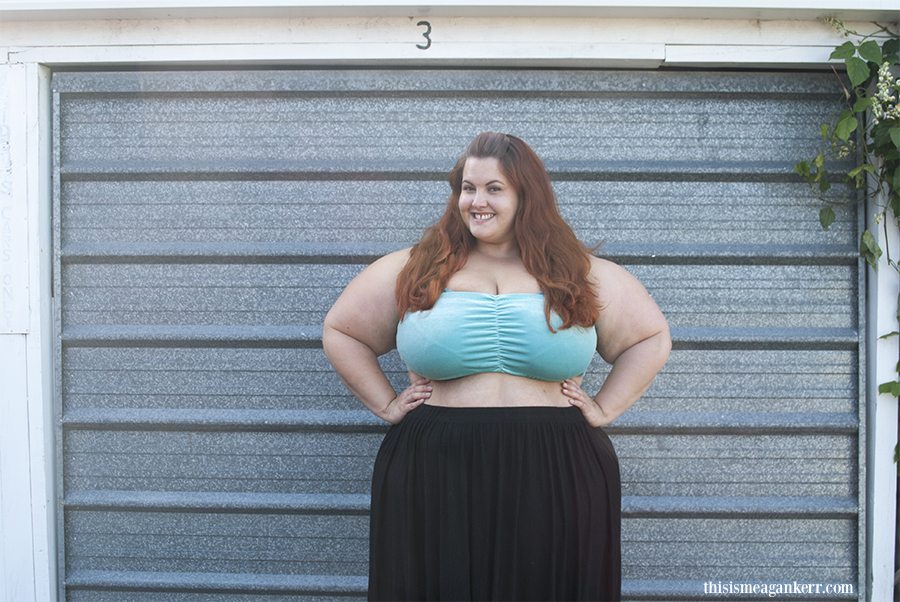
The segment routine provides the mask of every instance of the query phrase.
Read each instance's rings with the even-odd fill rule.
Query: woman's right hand
[[[431,396],[432,386],[428,378],[422,378],[409,386],[401,393],[395,397],[381,413],[381,418],[393,424],[398,424],[405,416],[409,412],[420,405]]]

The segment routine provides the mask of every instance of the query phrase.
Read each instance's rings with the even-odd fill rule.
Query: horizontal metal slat
[[[117,346],[126,347],[192,347],[215,348],[223,347],[266,348],[321,348],[322,326],[254,326],[142,325],[90,325],[90,326],[65,326],[60,337],[66,346],[96,347]]]
[[[610,434],[738,434],[742,435],[755,434],[855,434],[858,430],[858,418],[855,414],[833,413],[741,412],[645,412],[633,410],[624,414],[614,422],[603,429]]]
[[[166,409],[74,409],[64,412],[61,423],[67,429],[144,430],[284,431],[318,430],[323,431],[384,432],[390,426],[366,410],[238,410],[216,409],[192,410]],[[859,429],[856,415],[840,413],[732,412],[652,412],[632,411],[625,414],[603,429],[610,434],[815,434],[855,434]]]
[[[332,162],[310,162],[303,165],[293,161],[268,160],[262,161],[233,161],[225,160],[203,161],[94,161],[66,161],[60,167],[60,177],[62,181],[211,181],[348,180],[384,180],[443,181],[453,164],[445,162],[355,161],[344,164]]]
[[[408,161],[393,161],[313,162],[299,164],[295,161],[280,161],[276,159],[237,161],[220,159],[207,161],[163,161],[143,160],[115,161],[69,160],[60,165],[61,181],[231,181],[308,180],[443,181],[453,164],[426,160]],[[777,161],[639,161],[622,162],[610,161],[547,161],[546,166],[552,181],[669,182],[797,182],[793,164]]]
[[[347,514],[361,515],[369,513],[369,496],[364,494],[293,494],[210,492],[106,491],[81,491],[68,491],[63,504],[67,510],[84,511],[191,512],[236,513],[329,514]],[[858,512],[856,500],[851,498],[799,497],[717,497],[622,496],[622,518],[846,518],[855,517]]]
[[[673,349],[721,350],[736,349],[756,349],[775,350],[798,349],[834,350],[856,350],[859,345],[859,333],[853,328],[728,328],[688,327],[672,328]]]
[[[61,253],[61,262],[86,264],[97,263],[185,264],[206,263],[269,264],[323,263],[328,264],[369,263],[384,255],[410,245],[383,243],[329,243],[325,242],[307,243],[178,243],[70,243],[63,246]]]
[[[157,409],[80,409],[67,411],[62,418],[63,426],[70,429],[147,430],[169,430],[258,431],[292,431],[313,430],[322,431],[383,432],[391,426],[366,410],[234,410],[220,409],[198,410]]]
[[[67,575],[65,580],[67,589],[159,591],[172,592],[236,593],[314,595],[365,595],[367,587],[367,576],[318,575],[254,574],[176,572],[129,572],[86,570],[76,570]]]
[[[495,71],[441,69],[437,70],[261,70],[249,75],[247,71],[87,72],[56,72],[52,84],[53,91],[63,94],[111,94],[190,93],[194,94],[240,92],[271,97],[278,94],[351,92],[372,95],[401,92],[420,94],[431,90],[463,95],[471,91],[496,93],[501,91],[532,96],[542,93],[579,92],[601,94],[615,94],[625,92],[702,95],[728,94],[735,95],[757,94],[797,98],[807,95],[823,95],[832,99],[835,94],[833,81],[814,73],[691,73],[688,79],[683,74],[647,71],[623,71],[601,72],[593,70],[577,71],[521,70],[504,72],[501,79]]]
[[[717,497],[623,496],[622,503],[622,518],[796,518],[805,517],[828,518],[854,518],[858,512],[858,506],[855,498],[797,497]]]
[[[331,243],[325,242],[301,243],[69,243],[62,246],[61,261],[68,264],[135,263],[189,264],[210,263],[268,264],[322,263],[326,264],[369,263],[386,254],[412,245],[415,241],[407,243]],[[727,245],[606,243],[594,253],[598,256],[608,258],[623,264],[729,265],[855,265],[859,258],[857,248],[845,245]]]
[[[369,513],[369,496],[362,494],[288,494],[266,493],[202,492],[118,491],[82,491],[67,491],[63,505],[69,510],[163,512],[263,513],[270,514],[324,514],[363,515]]]
[[[321,347],[322,327],[314,325],[284,326],[115,325],[74,325],[64,327],[61,336],[63,344],[70,347],[234,347],[267,348],[273,347],[306,348]],[[859,335],[855,329],[832,328],[726,328],[682,327],[672,329],[673,348],[680,350],[690,349],[703,350],[760,349],[773,350],[796,349],[836,350],[856,350],[859,345]]]

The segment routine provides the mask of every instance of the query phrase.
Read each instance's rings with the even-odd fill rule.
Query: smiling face
[[[472,234],[480,243],[496,245],[515,244],[514,222],[518,206],[518,195],[506,176],[501,172],[498,158],[478,158],[470,157],[466,161],[463,171],[461,191],[459,199],[459,209],[463,220]]]

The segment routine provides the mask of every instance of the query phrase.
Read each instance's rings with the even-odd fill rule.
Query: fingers
[[[563,394],[569,398],[569,402],[585,410],[586,404],[592,403],[593,401],[583,390],[577,382],[571,379],[568,379],[561,384]]]
[[[432,386],[429,379],[423,378],[409,386],[406,391],[410,393],[413,398],[423,400],[428,398],[431,396]]]
[[[587,395],[577,382],[571,379],[562,382],[562,389],[563,393],[569,400],[570,404],[579,408],[589,425],[594,427],[603,425],[602,411],[597,404],[594,399]]]
[[[433,388],[429,379],[424,378],[409,386],[398,397],[398,407],[405,413],[413,409],[422,403],[430,397]]]
[[[381,415],[387,421],[393,424],[397,424],[404,418],[406,414],[420,405],[426,400],[431,397],[431,393],[433,388],[428,378],[422,378],[409,386],[393,399],[383,411]]]

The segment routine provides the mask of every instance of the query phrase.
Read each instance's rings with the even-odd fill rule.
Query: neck
[[[519,247],[516,241],[514,240],[509,242],[493,244],[477,242],[471,252],[487,258],[498,260],[520,260],[521,256]]]

